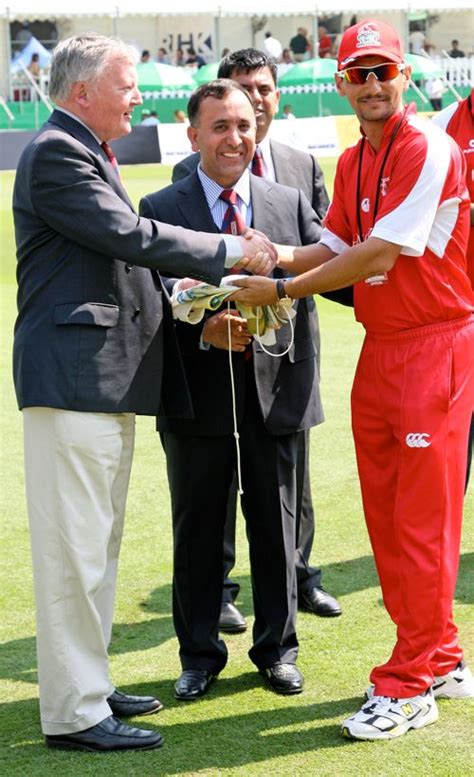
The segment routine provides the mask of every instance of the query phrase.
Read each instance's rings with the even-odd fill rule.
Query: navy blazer
[[[22,154],[17,171],[13,199],[18,265],[18,316],[15,328],[13,363],[15,385],[19,407],[42,406],[94,412],[132,412],[155,415],[159,407],[163,373],[163,346],[169,349],[168,361],[173,381],[182,373],[168,306],[164,303],[158,270],[181,276],[193,275],[212,283],[218,283],[223,273],[226,246],[218,235],[201,235],[197,241],[194,233],[137,217],[116,172],[96,140],[85,126],[60,110],[55,112]],[[178,397],[174,391],[169,397],[176,412],[190,413],[185,388]],[[162,338],[167,321],[171,337]]]
[[[294,329],[294,342],[288,354],[279,358],[273,358],[265,353],[255,338],[253,342],[253,364],[259,402],[266,427],[271,434],[286,434],[314,426],[324,420],[319,389],[319,332],[313,298],[309,297],[298,301]],[[212,347],[207,351],[198,348],[202,326],[178,322],[176,328],[194,409],[194,420],[180,420],[163,413],[158,417],[158,429],[175,433],[210,436],[228,434],[233,432],[231,392],[227,350]],[[302,245],[317,242],[321,231],[319,220],[303,194],[297,190],[251,176],[251,192],[254,227],[268,235],[271,240],[281,243]],[[183,180],[143,199],[140,204],[140,214],[194,229],[216,230],[198,175],[194,172]],[[241,420],[245,404],[245,354],[232,352],[237,398],[237,416]],[[285,351],[290,342],[291,332],[289,325],[277,331],[277,344],[270,349],[277,353]]]

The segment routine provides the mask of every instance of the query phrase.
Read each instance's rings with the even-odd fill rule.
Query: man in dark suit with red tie
[[[252,164],[252,174],[304,191],[321,223],[329,203],[321,168],[314,156],[271,139],[268,134],[272,121],[278,110],[280,93],[277,87],[277,64],[262,51],[251,48],[231,53],[220,62],[218,77],[234,79],[249,92],[255,108],[257,124],[256,151]],[[315,528],[309,473],[309,432],[301,432],[298,441],[299,450],[297,471],[298,489],[298,516],[295,556],[298,590],[298,603],[300,608],[320,616],[339,616],[342,611],[339,602],[322,588],[322,569],[311,566],[310,561]],[[245,631],[246,626],[245,619],[234,603],[239,592],[239,585],[228,577],[235,563],[235,529],[237,490],[234,482],[229,495],[225,535],[225,565],[222,608],[220,620],[220,631],[233,632]],[[173,170],[173,182],[179,181],[197,168],[200,157],[199,153],[195,153],[178,163]],[[352,293],[347,289],[327,295],[334,300],[352,305]],[[318,358],[320,354],[319,328],[316,307],[312,305],[315,322]],[[315,386],[317,400],[320,404],[319,386]],[[320,420],[324,419],[321,407]]]
[[[177,332],[194,410],[193,420],[178,420],[165,414],[157,418],[166,454],[172,503],[174,544],[173,613],[183,671],[176,685],[176,698],[188,701],[204,694],[227,662],[227,650],[218,633],[222,591],[223,541],[226,503],[236,464],[227,326],[231,324],[232,358],[242,470],[242,504],[249,540],[255,620],[250,657],[273,690],[285,694],[301,692],[304,682],[295,664],[297,655],[296,625],[297,597],[294,557],[296,517],[296,469],[298,433],[320,422],[321,412],[317,390],[319,378],[312,299],[306,299],[298,306],[294,326],[294,343],[289,325],[279,330],[273,356],[266,354],[257,340],[252,341],[244,319],[225,309],[207,317],[201,326],[177,322]],[[247,92],[227,78],[199,88],[190,99],[188,113],[191,124],[188,133],[194,149],[201,149],[201,166],[186,178],[141,200],[141,214],[198,230],[226,229],[232,221],[264,231],[274,242],[316,243],[322,228],[303,193],[249,174],[248,166],[255,150],[255,115]]]
[[[130,132],[133,108],[142,102],[137,86],[136,53],[121,41],[92,33],[63,40],[54,51],[50,76],[50,94],[58,107],[23,153],[18,166],[13,199],[18,265],[18,316],[15,327],[13,366],[17,401],[23,413],[26,489],[35,582],[39,690],[42,729],[49,747],[100,751],[157,748],[163,743],[159,733],[125,725],[119,718],[158,712],[163,706],[156,698],[126,695],[116,690],[109,675],[107,649],[111,636],[116,576],[133,450],[136,414],[156,415],[161,401],[176,413],[191,413],[185,390],[167,396],[162,385],[164,357],[179,369],[180,362],[171,319],[158,271],[198,277],[209,282],[219,282],[225,267],[233,267],[238,255],[252,257],[246,268],[265,269],[265,253],[272,249],[264,239],[198,234],[138,217],[119,179],[115,158],[107,142]]]

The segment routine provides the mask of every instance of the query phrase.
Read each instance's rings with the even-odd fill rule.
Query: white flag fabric
[[[249,276],[230,275],[223,277],[219,286],[201,283],[184,290],[180,290],[172,294],[171,300],[174,319],[192,324],[196,324],[202,321],[206,310],[217,311],[230,295],[237,291],[232,281]],[[287,297],[271,305],[248,307],[237,301],[233,302],[241,316],[246,319],[249,331],[265,346],[274,345],[276,341],[275,330],[286,324],[296,315],[292,300]]]

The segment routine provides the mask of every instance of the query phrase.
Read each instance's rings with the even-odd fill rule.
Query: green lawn
[[[0,590],[2,637],[0,648],[0,775],[43,775],[138,775],[145,777],[160,775],[314,775],[341,777],[418,775],[463,776],[472,773],[472,702],[441,701],[439,723],[390,743],[356,743],[340,738],[339,721],[359,706],[371,665],[387,658],[395,630],[384,611],[362,515],[349,418],[349,392],[362,334],[350,311],[325,301],[318,302],[323,340],[323,393],[327,422],[312,433],[312,483],[318,523],[312,561],[324,565],[324,585],[342,601],[343,617],[329,621],[305,614],[299,616],[300,666],[307,682],[302,696],[285,698],[266,691],[247,656],[251,634],[228,636],[229,664],[206,698],[188,705],[173,700],[173,684],[180,670],[171,616],[172,544],[169,501],[163,456],[152,418],[139,418],[136,450],[122,553],[111,659],[113,681],[123,690],[158,694],[167,708],[157,716],[146,719],[146,726],[157,726],[166,738],[162,751],[102,755],[46,751],[39,729],[31,571],[22,477],[21,417],[16,408],[10,373],[11,334],[15,313],[14,256],[10,209],[12,174],[2,172],[0,210],[2,265],[2,330],[1,345],[2,373],[1,475],[2,479],[2,584]],[[473,591],[474,551],[473,502],[471,489],[466,511],[460,575],[454,611],[467,653],[474,665]],[[149,166],[122,169],[123,177],[134,200],[169,181],[170,168]],[[240,606],[251,622],[252,614],[248,560],[243,521],[239,521],[237,578],[242,586]],[[330,184],[334,170],[333,162],[323,165]]]

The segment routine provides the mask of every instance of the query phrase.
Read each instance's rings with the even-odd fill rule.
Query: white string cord
[[[232,406],[234,430],[233,434],[236,444],[237,466],[237,482],[239,495],[243,495],[240,449],[239,440],[240,436],[238,432],[237,412],[236,405],[236,397],[234,377],[232,357],[231,323],[230,302],[227,302],[227,306],[228,318],[227,322],[228,336],[228,347],[229,365],[232,399]]]
[[[275,358],[280,358],[288,354],[290,350],[294,343],[294,328],[291,316],[290,316],[289,312],[285,307],[285,312],[287,315],[288,323],[290,324],[291,334],[290,341],[288,346],[284,352],[278,353],[274,353],[267,350],[261,340],[259,335],[257,334],[255,336],[261,347],[264,352],[268,355]],[[256,308],[257,313],[256,318],[256,327],[258,333],[259,330],[259,307]]]
[[[243,494],[241,467],[241,455],[239,441],[240,437],[238,429],[235,386],[232,355],[232,340],[231,325],[230,302],[227,302],[227,307],[228,317],[227,321],[228,339],[228,347],[229,367],[231,387],[233,422],[234,430],[233,435],[235,439],[236,447],[237,471],[237,483],[239,496]],[[260,336],[257,334],[255,336],[263,351],[270,356],[276,358],[280,358],[288,353],[293,345],[294,341],[294,326],[289,312],[285,308],[290,326],[291,332],[290,342],[285,351],[277,354],[271,352],[267,350],[261,341]],[[256,323],[257,333],[259,328],[259,314],[257,309]]]

